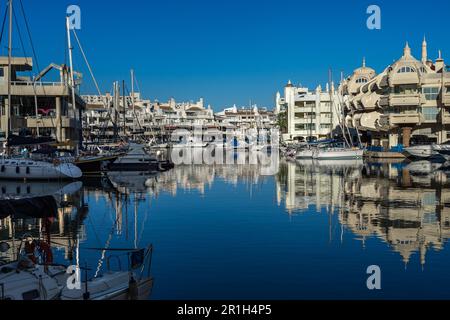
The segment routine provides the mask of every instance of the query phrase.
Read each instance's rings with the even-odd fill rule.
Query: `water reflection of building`
[[[342,162],[315,162],[306,160],[298,163],[287,163],[283,164],[278,176],[277,193],[279,204],[284,201],[287,211],[291,214],[301,212],[313,206],[319,210],[326,209],[330,212],[334,212],[335,208],[341,206],[343,202],[343,193],[342,176],[345,174],[352,177],[362,166],[362,162],[358,161],[354,163],[354,167],[343,166]]]
[[[256,184],[263,178],[261,175],[261,167],[257,165],[213,165],[209,166],[205,165],[183,165],[175,167],[175,169],[159,175],[152,185],[153,192],[157,194],[163,192],[168,192],[175,196],[179,190],[193,191],[197,191],[201,194],[205,194],[206,188],[212,185],[216,179],[226,182],[228,184],[236,186],[240,182],[246,182],[249,184]]]
[[[407,166],[390,164],[343,167],[339,169],[328,166],[289,163],[285,165],[278,179],[278,187],[280,202],[284,201],[288,213],[303,212],[314,205],[318,212],[327,207],[331,213],[337,213],[341,224],[349,229],[364,246],[367,240],[372,237],[381,239],[402,256],[403,263],[408,264],[414,254],[419,254],[421,264],[425,265],[427,252],[431,249],[438,251],[443,250],[445,243],[450,236],[450,184],[446,183],[446,175],[442,171],[417,172],[409,170]]]
[[[0,220],[0,242],[4,242],[8,244],[10,248],[6,253],[0,253],[0,260],[11,261],[16,260],[21,241],[25,236],[31,236],[36,239],[42,239],[46,240],[50,239],[50,243],[55,253],[63,252],[64,258],[69,261],[73,260],[73,252],[77,242],[87,239],[86,230],[83,221],[87,214],[87,208],[84,204],[82,195],[82,191],[78,189],[74,194],[55,195],[56,202],[58,206],[56,217],[39,218],[24,216],[14,216],[13,214]]]

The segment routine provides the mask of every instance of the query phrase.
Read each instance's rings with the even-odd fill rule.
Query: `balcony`
[[[419,106],[421,103],[421,95],[418,93],[414,93],[412,94],[391,94],[389,97],[389,102],[390,106]]]
[[[448,88],[447,91],[443,96],[442,101],[443,105],[448,107],[449,105],[450,107],[450,92]]]
[[[446,112],[444,112],[442,116],[442,124],[450,124],[450,113]]]
[[[37,82],[35,83],[31,81],[16,81],[11,83],[11,94],[19,96],[35,96],[33,95],[42,96],[69,96],[70,92],[68,87],[65,83],[57,82]],[[0,93],[3,94],[7,92],[7,82],[3,83],[0,83]]]
[[[417,125],[422,123],[423,121],[421,114],[417,113],[398,114],[397,112],[397,114],[393,114],[381,115],[380,117],[379,124],[382,126],[387,126],[392,127],[406,125]]]
[[[57,117],[44,117],[36,119],[35,117],[29,117],[25,120],[27,120],[26,125],[29,128],[33,128],[37,127],[42,128],[55,128],[57,123],[56,118]],[[77,122],[75,119],[66,117],[67,116],[63,116],[61,119],[61,127],[64,128],[76,128],[77,126]]]
[[[381,108],[388,107],[389,105],[389,96],[382,96],[379,100],[379,105]]]

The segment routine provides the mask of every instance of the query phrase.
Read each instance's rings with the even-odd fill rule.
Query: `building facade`
[[[263,129],[270,129],[276,127],[276,112],[270,111],[266,108],[258,108],[256,105],[250,108],[239,108],[235,105],[231,108],[227,108],[220,112],[216,113],[215,117],[218,126],[222,128],[229,129],[243,129],[243,130],[256,128]]]
[[[78,86],[81,82],[81,75],[74,71],[74,76],[76,84],[75,93],[75,103],[73,102],[72,89],[70,83],[70,71],[67,66],[51,64],[33,79],[23,73],[31,73],[33,69],[33,59],[29,57],[13,57],[11,63],[11,70],[9,70],[8,57],[0,57],[0,104],[1,108],[0,135],[4,141],[8,134],[35,136],[44,136],[51,137],[62,143],[69,143],[75,145],[79,144],[81,126],[80,121],[80,116],[85,107],[85,103],[78,94]],[[60,80],[50,82],[43,79],[52,70],[59,72]],[[11,103],[8,102],[8,85],[9,73],[11,73]]]
[[[295,86],[289,81],[285,88],[284,97],[277,93],[276,110],[284,110],[287,114],[287,122],[288,124],[287,133],[283,135],[284,141],[315,141],[331,137],[334,130],[339,126],[341,110],[339,100],[338,92],[334,90],[334,85],[327,86],[325,92],[319,85],[313,93],[307,88],[299,87]]]
[[[342,82],[339,91],[343,97],[346,114],[346,122],[349,127],[357,128],[362,134],[367,143],[376,146],[382,146],[386,150],[400,145],[406,147],[424,140],[429,143],[444,143],[449,140],[450,126],[450,74],[440,52],[438,57],[434,62],[428,58],[427,43],[424,39],[422,46],[422,55],[421,60],[416,59],[412,54],[411,48],[406,44],[402,57],[389,66],[381,74],[376,74],[374,70],[365,66],[356,70],[352,75]]]

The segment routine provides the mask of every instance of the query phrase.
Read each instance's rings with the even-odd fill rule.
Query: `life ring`
[[[62,162],[58,159],[54,159],[53,162],[54,166],[59,166],[61,163]]]

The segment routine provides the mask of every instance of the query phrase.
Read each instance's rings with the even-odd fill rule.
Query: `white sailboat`
[[[143,276],[141,272],[126,271],[108,272],[100,278],[82,282],[80,288],[69,288],[68,283],[72,275],[67,273],[67,268],[63,266],[56,266],[52,265],[48,266],[36,265],[24,256],[19,261],[0,266],[0,300],[21,301],[46,300],[68,300],[72,301],[81,300],[146,300],[150,296],[153,286],[153,278],[149,276]],[[152,251],[151,247],[145,251],[145,263],[149,263]],[[32,239],[23,239],[23,246],[27,242],[32,241]]]
[[[80,169],[71,163],[62,163],[58,161],[53,162],[37,161],[29,159],[0,158],[0,180],[54,180],[79,179],[83,175]]]
[[[342,102],[341,104],[341,110],[335,110],[336,114],[341,114],[342,121],[339,125],[341,129],[344,141],[341,145],[334,145],[327,148],[322,149],[318,149],[314,156],[314,159],[321,160],[354,160],[363,159],[364,155],[364,150],[359,147],[353,147],[352,137],[348,128],[345,122],[344,110]],[[332,107],[335,107],[334,98],[331,96]],[[330,72],[330,77],[331,87],[334,88],[334,84],[331,80],[331,69]],[[361,142],[359,138],[359,131],[358,136],[359,141],[358,145],[361,146]],[[333,88],[330,92],[330,96],[334,90]],[[346,136],[346,132],[348,133],[348,140]]]
[[[315,154],[314,159],[321,160],[343,160],[347,159],[352,160],[363,159],[364,155],[364,150],[356,148],[349,148],[344,146],[342,147],[332,147],[324,149],[318,149],[317,153]]]

